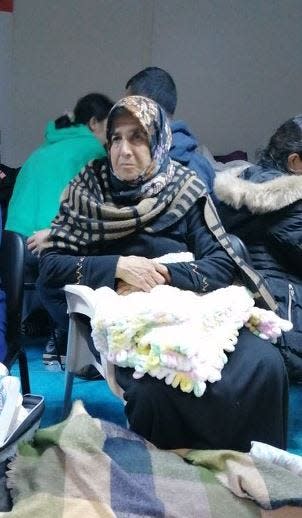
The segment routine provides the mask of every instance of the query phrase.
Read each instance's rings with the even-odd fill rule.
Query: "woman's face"
[[[114,172],[121,180],[130,182],[136,180],[144,170],[148,167],[151,162],[151,155],[149,145],[148,137],[145,131],[136,118],[126,113],[117,117],[113,123],[113,130],[110,145],[110,155],[112,168]]]

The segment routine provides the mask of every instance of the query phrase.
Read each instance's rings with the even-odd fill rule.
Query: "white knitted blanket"
[[[156,287],[149,293],[139,292],[121,296],[109,288],[101,288],[96,291],[97,296],[94,316],[92,320],[92,335],[96,348],[111,362],[119,366],[134,368],[134,377],[139,378],[146,373],[159,379],[163,379],[174,387],[179,386],[182,391],[189,392],[193,391],[196,396],[201,396],[206,388],[206,382],[214,382],[221,379],[221,372],[227,360],[226,352],[232,352],[237,342],[238,330],[246,325],[262,338],[274,341],[282,332],[291,329],[291,323],[281,319],[273,312],[255,308],[253,297],[245,287],[232,286],[201,296],[194,293],[165,285]]]

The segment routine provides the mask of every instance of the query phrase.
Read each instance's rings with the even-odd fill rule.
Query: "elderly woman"
[[[220,215],[227,230],[237,235],[245,241],[255,268],[262,273],[278,304],[280,315],[292,321],[294,330],[285,334],[279,347],[285,360],[290,379],[295,382],[302,382],[302,321],[301,317],[302,297],[302,114],[288,120],[279,127],[271,137],[267,146],[261,153],[258,164],[247,169],[238,175],[225,173],[217,177],[215,184],[216,196],[225,203],[220,205]]]
[[[59,289],[68,283],[80,283],[95,288],[107,286],[124,295],[137,290],[148,292],[155,286],[165,284],[200,293],[205,293],[231,284],[241,268],[250,287],[264,302],[273,303],[259,276],[245,265],[229,247],[228,241],[209,200],[206,196],[204,186],[195,173],[170,160],[168,154],[171,141],[171,133],[166,115],[155,102],[140,96],[130,96],[117,103],[110,112],[107,129],[109,159],[92,162],[71,182],[63,197],[59,213],[53,224],[49,249],[41,255],[40,284],[48,310],[61,325],[66,325],[66,308]],[[228,448],[248,451],[252,440],[262,441],[281,447],[285,447],[286,433],[287,379],[283,361],[278,350],[245,329],[240,334],[237,346],[223,370],[222,380],[209,385],[202,398],[185,393],[147,375],[139,380],[134,379],[130,368],[116,368],[117,381],[124,388],[125,410],[131,428],[158,446],[164,448]],[[169,252],[189,252],[194,254],[196,260],[165,265],[151,260]]]

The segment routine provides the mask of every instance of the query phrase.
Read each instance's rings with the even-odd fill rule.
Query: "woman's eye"
[[[121,137],[117,135],[113,135],[115,136],[112,136],[111,140],[111,144],[116,144],[120,142],[121,138]]]
[[[145,142],[147,140],[147,136],[143,133],[139,132],[133,135],[133,140],[136,142]]]

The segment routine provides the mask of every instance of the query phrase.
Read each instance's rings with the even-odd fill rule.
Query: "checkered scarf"
[[[73,253],[86,255],[94,249],[101,250],[102,242],[124,238],[144,228],[146,232],[153,233],[164,229],[183,217],[199,197],[203,195],[205,189],[202,183],[193,173],[177,164],[171,164],[174,169],[173,180],[155,196],[142,198],[133,206],[118,206],[114,201],[110,186],[110,175],[107,161],[96,160],[86,166],[76,178],[70,183],[63,196],[59,214],[53,222],[49,246],[68,249]]]

